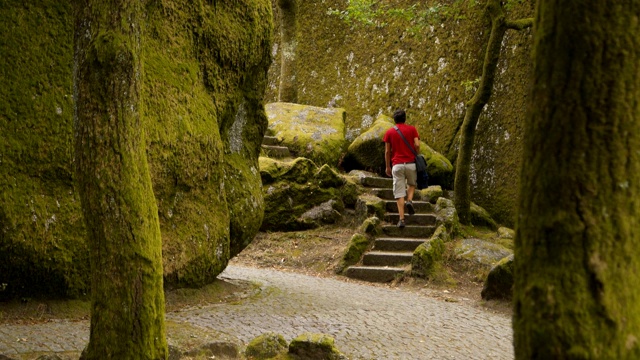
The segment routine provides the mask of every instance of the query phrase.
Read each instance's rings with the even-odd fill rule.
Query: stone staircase
[[[386,212],[383,219],[382,234],[375,239],[372,249],[364,254],[361,263],[347,268],[345,275],[351,278],[373,282],[389,282],[401,276],[410,271],[413,252],[419,245],[428,240],[435,230],[436,217],[433,213],[433,204],[420,200],[417,190],[413,202],[416,213],[410,217],[405,211],[405,226],[402,230],[396,226],[399,219],[397,204],[393,196],[392,187],[392,179],[379,177],[365,177],[360,181],[365,187],[369,188],[369,192],[385,201],[386,205]]]
[[[280,146],[280,143],[276,137],[268,136],[264,136],[262,144],[262,150],[266,156],[274,158],[288,158],[292,156],[287,146]]]

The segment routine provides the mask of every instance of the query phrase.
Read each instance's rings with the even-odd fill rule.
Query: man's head
[[[405,123],[406,119],[406,114],[404,110],[400,109],[399,109],[395,111],[393,115],[394,121],[396,124]]]

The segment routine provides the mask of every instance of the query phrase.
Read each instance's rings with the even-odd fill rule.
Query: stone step
[[[364,254],[362,264],[366,266],[394,266],[401,265],[410,264],[413,252],[392,252],[372,251]]]
[[[377,188],[387,188],[391,189],[393,186],[393,178],[375,177],[366,176],[361,179],[361,184],[366,187]]]
[[[376,196],[384,200],[394,200],[393,190],[390,188],[372,188],[368,190],[371,194]]]
[[[377,251],[414,251],[420,244],[424,243],[424,239],[398,238],[377,238],[375,240],[373,249]]]
[[[277,137],[271,136],[264,136],[263,139],[262,144],[264,145],[275,146],[279,146],[281,142],[282,141],[279,141]]]
[[[383,225],[382,230],[385,235],[389,237],[417,238],[427,239],[431,237],[435,230],[435,226],[408,225],[403,228],[399,228],[395,225]]]
[[[431,214],[421,214],[417,213],[413,215],[408,215],[408,213],[405,213],[405,225],[435,225],[437,220],[435,215]],[[396,224],[399,220],[399,213],[389,213],[387,212],[384,216],[384,221],[388,222],[392,224]]]
[[[432,213],[434,210],[434,205],[428,202],[414,200],[413,202],[414,208],[417,214],[426,213]],[[386,211],[392,213],[397,213],[398,209],[397,202],[394,200],[386,200]]]
[[[283,146],[266,145],[262,145],[262,151],[269,157],[277,158],[281,158],[290,157],[291,156],[290,152],[288,148]]]
[[[384,267],[362,266],[349,266],[346,271],[346,277],[372,282],[389,282],[403,275],[408,269],[401,267]]]

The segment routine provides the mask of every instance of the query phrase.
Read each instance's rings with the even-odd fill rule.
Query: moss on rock
[[[439,237],[433,237],[417,247],[413,254],[411,262],[411,271],[412,275],[426,278],[430,278],[438,272],[442,271],[442,258],[445,248],[444,241]]]
[[[293,339],[289,345],[289,354],[293,355],[296,359],[315,360],[342,360],[347,358],[335,347],[335,343],[334,338],[326,334],[312,333],[304,333]]]
[[[251,340],[246,348],[245,353],[248,359],[265,359],[272,358],[285,353],[288,351],[288,345],[286,340],[281,334],[271,333],[265,333]]]
[[[371,216],[375,216],[379,218],[383,218],[386,211],[386,202],[382,199],[376,196],[371,194],[365,193],[358,197],[355,208],[357,216],[362,219]]]
[[[490,271],[484,284],[481,294],[482,298],[486,300],[499,299],[510,300],[512,297],[514,282],[514,256],[513,254],[500,260]]]
[[[429,186],[425,189],[420,190],[416,190],[416,192],[419,192],[420,198],[421,200],[426,201],[432,203],[436,203],[437,200],[444,195],[444,193],[441,186],[437,185],[432,185],[430,186]]]
[[[435,211],[437,219],[437,224],[443,224],[446,228],[448,233],[453,237],[460,233],[460,225],[458,217],[457,212],[454,205],[452,200],[441,197],[437,201],[435,207]]]
[[[311,106],[287,103],[271,103],[266,106],[269,122],[269,130],[281,141],[283,146],[287,146],[291,152],[297,156],[306,157],[318,164],[328,164],[335,167],[346,148],[347,144],[345,137],[345,123],[346,113],[344,109],[332,108],[323,108]]]
[[[263,186],[278,181],[285,180],[295,182],[300,184],[304,184],[313,179],[315,174],[318,170],[316,164],[310,159],[301,157],[288,161],[283,161],[265,157],[260,157],[259,163],[260,169],[260,173]]]
[[[340,274],[348,267],[355,264],[359,262],[366,250],[371,247],[372,241],[372,237],[365,235],[367,234],[357,233],[352,236],[345,252],[339,264],[336,269],[336,273]]]
[[[494,231],[498,231],[498,225],[488,212],[483,208],[474,203],[471,203],[470,210],[470,216],[471,224],[477,226],[486,227]]]
[[[470,238],[472,239],[464,239],[457,243],[454,250],[455,255],[462,267],[474,273],[477,280],[484,281],[488,273],[497,262],[514,253],[513,251],[499,244],[478,239]]]
[[[384,173],[385,165],[384,153],[385,149],[384,144],[382,140],[387,130],[394,124],[392,119],[385,115],[379,115],[375,122],[365,131],[353,140],[347,149],[347,153],[343,161],[342,165],[347,172],[354,170],[367,170],[380,174]]]
[[[147,152],[161,226],[166,286],[197,286],[212,280],[225,268],[230,256],[245,246],[260,226],[263,207],[257,160],[261,141],[267,125],[263,102],[267,69],[271,60],[272,25],[271,2],[264,0],[245,0],[237,2],[192,3],[154,2],[147,7],[146,27],[142,41],[144,57],[143,116],[148,147]],[[4,205],[0,210],[0,282],[9,284],[5,293],[40,293],[79,297],[88,291],[88,258],[80,206],[73,185],[72,165],[73,74],[73,16],[70,4],[48,0],[32,3],[9,0],[0,10],[3,61],[0,65],[5,76],[0,91],[0,128],[3,139],[0,144],[0,198]]]

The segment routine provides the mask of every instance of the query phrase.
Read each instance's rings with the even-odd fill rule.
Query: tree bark
[[[75,79],[76,117],[74,121],[75,143],[75,169],[84,217],[88,228],[91,270],[91,326],[89,343],[82,355],[82,359],[166,359],[167,353],[164,318],[161,241],[157,210],[147,162],[141,104],[141,85],[143,80],[140,43],[144,2],[133,0],[79,0],[75,3]]]
[[[280,13],[281,55],[281,61],[280,82],[278,96],[278,101],[294,103],[298,102],[297,95],[296,62],[297,54],[297,26],[298,22],[297,18],[299,5],[297,0],[278,0]]]
[[[474,96],[467,105],[464,120],[460,132],[460,146],[456,162],[456,171],[454,183],[454,204],[461,223],[468,224],[470,220],[470,183],[471,161],[475,136],[475,129],[482,110],[487,103],[491,95],[501,48],[502,40],[507,29],[504,11],[499,0],[488,0],[487,9],[491,17],[491,31],[485,54],[482,74],[479,86]]]
[[[515,253],[514,340],[516,359],[640,359],[640,212],[640,36],[640,0],[599,1],[586,3],[575,0],[540,0],[537,5],[534,30],[535,52],[534,83],[531,99],[531,113],[526,122]]]

